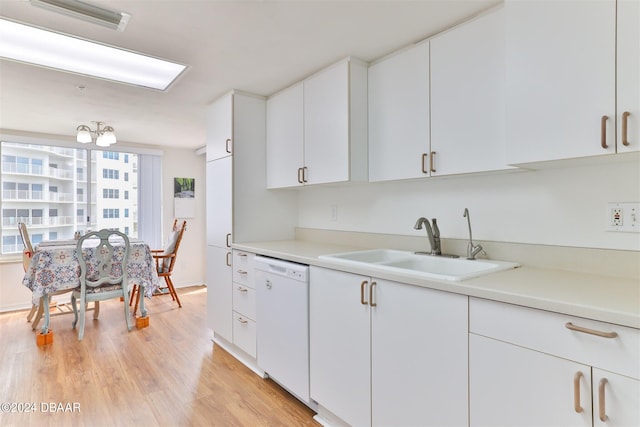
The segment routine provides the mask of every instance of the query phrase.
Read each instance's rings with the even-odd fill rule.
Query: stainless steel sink
[[[349,265],[367,266],[373,271],[387,271],[416,276],[443,280],[458,281],[518,267],[517,263],[503,261],[479,259],[471,260],[463,258],[451,258],[428,255],[416,254],[412,252],[387,249],[375,249],[333,254],[320,256],[321,259],[331,260],[342,264]]]

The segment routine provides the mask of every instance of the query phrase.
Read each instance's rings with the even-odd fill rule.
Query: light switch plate
[[[640,232],[639,219],[640,221],[640,202],[612,202],[607,203],[605,217],[605,230],[609,231],[626,232]]]

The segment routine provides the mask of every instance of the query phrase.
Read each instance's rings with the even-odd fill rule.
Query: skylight
[[[187,67],[184,65],[113,47],[102,44],[0,18],[0,58],[6,59],[123,83],[165,91]]]

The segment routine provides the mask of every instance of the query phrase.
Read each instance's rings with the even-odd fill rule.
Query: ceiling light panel
[[[3,58],[85,75],[160,90],[166,90],[179,75],[186,70],[187,66],[133,52],[30,26],[0,18],[0,58]]]

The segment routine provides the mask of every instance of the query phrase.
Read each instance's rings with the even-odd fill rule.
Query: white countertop
[[[640,328],[640,284],[637,279],[613,277],[557,270],[528,267],[524,262],[523,266],[518,268],[457,282],[422,278],[403,274],[375,271],[375,278],[390,280],[482,298],[562,313],[636,328]],[[325,259],[318,259],[320,255],[369,249],[355,246],[337,245],[304,241],[289,240],[285,241],[251,242],[231,245],[236,249],[295,262],[371,276],[373,272],[365,267],[347,266]]]

